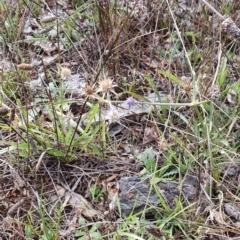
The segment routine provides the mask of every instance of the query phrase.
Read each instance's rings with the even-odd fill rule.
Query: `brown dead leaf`
[[[110,203],[109,204],[109,210],[104,212],[104,215],[108,215],[110,213],[114,211],[119,194],[119,182],[117,181],[115,182],[105,182],[106,184],[108,195],[108,199]],[[111,176],[113,177],[108,180],[112,179],[115,179],[116,176]]]
[[[69,198],[68,202],[71,206],[71,207],[75,209],[75,212],[79,215],[83,215],[88,218],[96,217],[98,215],[97,211],[93,209],[92,205],[81,195],[80,194],[67,192],[65,196],[65,198]]]
[[[58,45],[57,43],[53,43],[50,41],[38,41],[34,43],[34,46],[38,46],[39,47],[49,56],[51,56],[53,52],[57,51],[58,49]],[[63,44],[59,44],[59,49],[60,47],[59,51],[62,51],[64,48]]]
[[[57,191],[57,195],[60,197],[63,197],[66,192],[66,189],[58,185],[56,187]]]
[[[43,28],[41,26],[35,18],[28,18],[25,20],[23,32],[24,34],[28,34],[30,35],[36,33],[37,33],[38,30]]]
[[[160,64],[161,63],[155,60],[156,59],[152,60],[150,59],[152,58],[148,58],[146,57],[142,59],[144,63],[145,64],[151,68],[155,69],[158,68],[159,68]]]
[[[150,127],[146,127],[144,133],[143,144],[145,144],[149,143],[153,141],[157,141],[159,137],[158,136],[158,132],[156,131],[156,127],[154,126]]]
[[[68,220],[67,226],[68,224],[68,229],[64,230],[60,230],[59,232],[60,236],[65,237],[69,236],[70,235],[75,233],[76,231],[76,227],[78,226],[77,222],[78,218],[75,214],[70,221]]]
[[[18,173],[14,168],[10,168],[10,171],[13,176],[14,182],[17,184],[18,188],[21,188],[25,186],[25,183],[23,179],[22,181],[22,179]]]
[[[52,64],[55,60],[56,62],[57,57],[58,59],[58,54],[54,54],[56,55],[48,56],[44,57],[42,61],[43,61],[43,62],[46,66]]]
[[[77,193],[68,191],[62,187],[61,186],[57,186],[57,193],[60,197],[64,197],[65,198],[64,205],[69,204],[74,210],[74,211],[78,217],[79,216],[82,215],[88,218],[92,218],[100,215],[92,206],[83,196]]]
[[[14,185],[14,189],[20,191],[21,191],[21,189],[17,181],[13,181]]]

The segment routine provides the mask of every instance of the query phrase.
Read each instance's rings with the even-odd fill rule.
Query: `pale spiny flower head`
[[[97,92],[102,92],[104,97],[106,93],[109,97],[109,93],[112,92],[115,94],[117,94],[114,91],[114,87],[118,85],[114,85],[113,82],[113,80],[108,77],[103,77],[103,79],[99,81],[98,86]]]
[[[61,78],[61,79],[65,80],[69,77],[71,76],[71,69],[66,67],[64,67],[59,64],[57,64],[58,75],[59,74]]]
[[[84,89],[84,91],[86,95],[86,96],[93,97],[97,94],[96,93],[95,86],[93,85],[86,85]]]

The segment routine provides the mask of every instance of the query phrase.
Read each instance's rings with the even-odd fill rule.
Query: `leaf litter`
[[[147,6],[141,1],[131,1],[127,4],[120,1],[123,7],[129,8],[131,12],[132,30],[129,34],[132,39],[131,48],[134,53],[132,57],[127,50],[122,50],[122,54],[117,56],[122,65],[120,70],[116,63],[115,68],[122,71],[121,76],[114,76],[114,92],[111,96],[106,93],[107,99],[99,95],[97,100],[104,100],[100,111],[90,124],[94,126],[100,119],[104,119],[111,139],[116,138],[120,143],[117,149],[107,156],[107,162],[100,159],[91,160],[91,155],[79,154],[75,162],[69,167],[60,164],[58,159],[47,154],[37,166],[36,172],[31,176],[25,175],[28,164],[23,164],[21,159],[19,164],[14,165],[25,177],[20,177],[15,170],[8,170],[1,165],[3,176],[1,180],[1,199],[8,200],[14,205],[1,215],[11,212],[11,217],[18,220],[17,210],[24,213],[27,209],[22,208],[25,198],[20,199],[23,192],[27,193],[27,185],[32,192],[40,190],[41,184],[33,180],[34,176],[42,181],[45,189],[45,199],[50,199],[51,191],[57,193],[57,201],[62,198],[65,210],[66,222],[71,222],[69,229],[61,225],[60,234],[64,237],[72,233],[80,226],[76,226],[78,217],[83,216],[91,223],[99,219],[116,220],[115,210],[120,192],[132,201],[128,206],[129,213],[134,206],[133,201],[136,195],[136,190],[143,194],[142,207],[149,203],[146,200],[150,184],[142,185],[142,179],[138,178],[138,183],[132,186],[134,194],[131,194],[131,187],[124,189],[121,185],[127,175],[138,176],[149,167],[136,160],[136,154],[143,153],[151,146],[155,149],[151,165],[158,169],[165,165],[168,159],[163,159],[167,154],[167,146],[176,147],[175,151],[186,160],[181,148],[176,143],[178,131],[171,136],[176,124],[180,129],[185,127],[188,120],[184,121],[172,119],[171,130],[166,130],[166,123],[159,122],[154,114],[158,112],[165,113],[161,103],[173,103],[179,98],[183,102],[189,102],[192,95],[192,86],[181,79],[190,79],[183,52],[178,43],[179,39],[169,31],[161,34],[156,33],[153,43],[147,24],[143,29],[143,24],[154,9],[151,5]],[[25,50],[34,55],[25,58],[25,62],[8,58],[1,61],[1,75],[5,76],[14,71],[14,64],[22,71],[28,71],[29,80],[24,83],[30,93],[34,95],[30,102],[37,111],[33,114],[32,109],[27,109],[33,123],[39,116],[43,118],[41,124],[45,130],[53,130],[55,124],[52,120],[50,111],[44,104],[48,98],[47,94],[58,97],[57,92],[63,90],[64,96],[63,101],[70,102],[62,112],[62,105],[56,112],[65,122],[65,129],[77,127],[76,115],[86,99],[86,87],[89,83],[95,77],[99,58],[107,56],[109,46],[104,46],[104,39],[98,33],[93,37],[85,36],[94,28],[87,16],[76,19],[76,29],[82,22],[85,38],[73,43],[73,47],[67,49],[64,40],[56,41],[56,22],[60,26],[58,34],[63,36],[67,29],[64,22],[74,10],[70,4],[59,0],[56,4],[48,2],[40,4],[42,14],[37,17],[29,16],[24,19],[23,36],[22,42],[29,46]],[[188,168],[184,173],[185,181],[183,185],[178,180],[182,177],[178,170],[170,168],[160,176],[156,175],[154,181],[160,181],[159,190],[168,205],[173,207],[175,199],[179,197],[181,191],[190,202],[195,201],[197,194],[196,188],[202,184],[200,198],[197,206],[202,209],[196,212],[200,215],[209,214],[208,226],[216,224],[227,231],[222,230],[222,236],[229,233],[239,235],[237,231],[232,231],[232,226],[238,226],[239,220],[239,206],[232,204],[236,190],[234,185],[235,177],[239,178],[239,170],[233,171],[231,167],[227,166],[228,170],[221,169],[219,174],[223,175],[222,184],[226,184],[230,181],[228,194],[224,192],[227,203],[220,205],[220,209],[213,209],[211,201],[203,201],[209,198],[208,188],[209,181],[203,181],[212,177],[207,173],[203,174],[199,179],[188,177]],[[191,16],[201,13],[201,5],[190,6],[188,1],[181,1],[173,11],[179,19],[179,25],[187,27],[190,37],[196,26]],[[95,182],[90,181],[97,176],[104,178],[100,188],[105,190],[106,200],[98,204],[91,204],[87,193]],[[138,93],[120,101],[114,96],[123,86],[122,82],[124,77],[128,79],[137,78],[135,85],[125,82],[130,89],[140,85],[143,89],[137,89]],[[201,88],[207,91],[205,96],[218,100],[221,92],[218,85],[209,87],[207,81],[214,74],[208,69],[204,69],[205,73]],[[237,86],[227,92],[224,107],[235,105],[237,100]],[[138,62],[135,56],[140,48],[144,50],[140,57],[141,67],[135,71],[130,71],[124,66],[129,65],[130,60]],[[199,230],[199,237],[206,239],[218,235],[213,227],[211,231]],[[146,73],[154,78],[157,90],[152,94],[150,84],[145,79]],[[21,114],[17,113],[16,131],[20,129],[25,124]],[[8,159],[8,154],[16,149],[3,146],[2,156]],[[34,150],[32,156],[29,152],[29,161],[37,162],[40,158]],[[169,17],[169,13],[163,12],[160,16],[162,22],[166,22]],[[82,126],[89,124],[89,119],[85,119],[78,128],[78,132],[83,133]],[[175,74],[166,76],[159,72],[158,67]],[[62,180],[70,185],[76,183],[72,189],[59,184]],[[136,40],[134,34],[139,32],[143,35],[140,42]],[[108,70],[104,68],[106,76],[111,76],[112,66]],[[98,42],[103,42],[99,52],[95,50]],[[4,99],[3,103],[11,108],[17,107],[10,104]],[[155,196],[156,200],[152,206],[159,207],[159,202]],[[155,9],[160,9],[158,3],[153,2]],[[137,138],[133,144],[128,141],[133,137]],[[9,133],[3,130],[2,136],[7,137]],[[176,163],[184,170],[183,165],[175,159]],[[214,21],[213,27],[218,28],[219,23]],[[184,114],[187,115],[187,108],[182,107]],[[165,236],[166,232],[152,234]],[[35,198],[31,196],[31,201],[34,207]],[[62,62],[68,63],[68,67],[63,67]],[[180,79],[180,85],[172,80]],[[167,54],[171,55],[168,60],[164,59]],[[147,192],[142,191],[140,187],[145,187]],[[182,141],[188,141],[183,134]],[[20,139],[15,137],[14,141],[20,142]],[[233,159],[239,156],[231,154]],[[154,228],[148,228],[152,231],[156,232]],[[176,91],[183,95],[177,96]],[[169,113],[172,107],[167,107]],[[116,173],[118,177],[112,180]],[[160,94],[161,102],[157,99]],[[143,162],[150,165],[147,160]],[[159,133],[164,132],[164,137]],[[171,53],[167,51],[173,49]],[[109,127],[114,124],[114,128]],[[106,183],[106,179],[111,179]]]

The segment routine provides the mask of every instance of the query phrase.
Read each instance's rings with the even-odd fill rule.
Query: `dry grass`
[[[0,226],[2,239],[181,239],[239,239],[239,182],[240,166],[239,143],[240,135],[239,128],[240,79],[239,42],[223,30],[221,23],[222,19],[203,3],[194,1],[179,2],[175,1],[145,1],[141,0],[127,1],[61,1],[0,1],[1,41],[0,134],[0,218],[2,222]],[[156,193],[159,204],[153,206],[147,203],[144,210],[125,216],[121,214],[121,199],[118,206],[119,182],[126,176],[141,176]],[[233,0],[211,5],[222,15],[231,16],[239,28],[239,1]],[[122,119],[114,108],[127,100],[128,112]],[[136,100],[149,107],[146,111],[136,114],[134,107]],[[157,103],[149,103],[149,93],[156,93]],[[108,111],[108,121],[99,118],[100,114]],[[110,135],[113,126],[117,127],[116,134]],[[164,184],[169,184],[169,188],[163,191]],[[175,193],[175,199],[169,196]]]

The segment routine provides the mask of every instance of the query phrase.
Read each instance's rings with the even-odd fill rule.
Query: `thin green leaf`
[[[176,84],[181,85],[181,80],[174,75],[169,72],[161,70],[157,70],[157,72],[168,78],[173,82]]]

